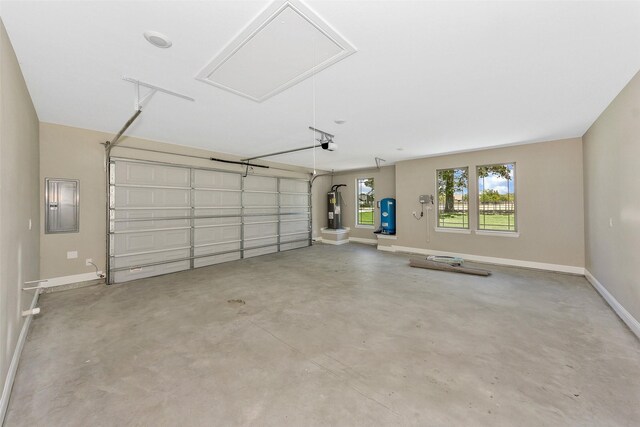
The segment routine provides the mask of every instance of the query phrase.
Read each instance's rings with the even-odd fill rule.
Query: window
[[[440,228],[452,228],[469,229],[468,190],[468,168],[454,168],[452,169],[437,170],[437,185],[438,193],[437,226]]]
[[[374,178],[358,178],[356,183],[357,191],[356,189],[357,201],[356,199],[357,207],[357,218],[356,225],[370,226],[374,226]]]
[[[484,230],[514,232],[516,231],[516,222],[515,187],[514,183],[515,173],[515,163],[508,163],[504,164],[498,164],[481,166],[477,166],[478,187],[478,230]]]

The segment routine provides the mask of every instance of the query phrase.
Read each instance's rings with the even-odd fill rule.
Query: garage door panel
[[[195,219],[194,220],[194,224],[197,228],[198,226],[213,225],[236,224],[241,223],[242,219],[241,208],[228,209],[220,209],[222,208],[215,209],[199,208],[194,210]],[[213,217],[220,216],[217,218],[197,218],[200,217],[208,217],[213,215]]]
[[[132,162],[118,162],[115,168],[115,184],[124,185],[176,186],[179,187],[190,187],[190,169],[164,165]]]
[[[304,207],[308,206],[309,201],[308,200],[308,195],[304,194],[280,194],[280,200],[281,206],[285,207],[290,206],[304,206]]]
[[[308,181],[251,175],[244,178],[238,173],[120,160],[112,160],[113,169],[110,178],[110,251],[111,282],[121,282],[277,252],[309,245],[309,225],[310,217]]]
[[[142,254],[111,257],[111,266],[114,268],[134,267],[161,262],[167,262],[175,260],[183,260],[190,257],[190,251],[189,247],[184,249],[171,250]]]
[[[125,210],[111,211],[112,221],[111,231],[130,231],[167,228],[190,227],[190,210]],[[184,219],[162,219],[170,217],[184,217]]]
[[[211,243],[216,243],[234,241],[241,239],[241,225],[226,225],[224,226],[214,226],[198,228],[194,229],[194,244],[199,245]]]
[[[193,185],[197,188],[229,189],[236,190],[240,190],[242,177],[241,174],[216,171],[198,170],[194,170],[194,180]]]
[[[310,212],[309,207],[304,206],[296,207],[291,207],[284,206],[280,208],[280,212],[286,214],[294,214],[305,215],[309,215]]]
[[[112,250],[113,254],[118,255],[131,254],[141,252],[147,252],[168,249],[181,248],[190,246],[190,228],[182,229],[155,231],[145,231],[121,233],[112,235]]]
[[[238,191],[227,191],[205,190],[195,190],[194,197],[194,206],[199,208],[204,207],[240,207],[242,202],[242,193]]]
[[[268,237],[277,236],[278,232],[278,223],[259,223],[255,224],[245,224],[244,229],[244,239],[251,239],[263,237]]]
[[[240,252],[236,253],[224,254],[207,257],[199,258],[194,260],[194,266],[195,268],[218,264],[237,260],[241,259]]]
[[[190,207],[190,190],[186,189],[173,189],[157,188],[135,187],[115,187],[115,204],[111,207],[120,208],[147,208],[152,207],[156,208],[179,207]]]
[[[244,214],[249,215],[247,216],[262,215],[277,215],[278,213],[278,207],[262,207],[258,206],[248,207],[244,206]]]
[[[136,268],[129,270],[119,271],[113,272],[113,281],[119,283],[150,277],[176,272],[182,271],[190,269],[190,261],[180,261],[182,262],[177,262],[159,265]]]
[[[309,223],[310,219],[308,215],[282,215],[281,218],[282,223],[295,222],[299,221],[300,222],[305,222]]]
[[[298,242],[289,243],[281,244],[280,247],[280,251],[284,251],[302,248],[309,246],[309,243],[306,241],[302,241]]]
[[[224,252],[235,251],[240,251],[241,247],[241,241],[232,242],[211,244],[204,246],[196,246],[194,249],[194,256],[198,256],[210,254],[215,254]]]
[[[244,178],[243,189],[249,191],[259,191],[278,192],[278,185],[277,178],[271,177],[265,177],[253,175],[249,175]]]
[[[173,209],[169,210],[161,209],[135,209],[129,210],[125,209],[111,210],[111,218],[121,220],[131,219],[135,220],[142,219],[152,219],[170,217],[182,217],[189,218],[191,214],[191,208],[185,208],[183,209]],[[131,221],[135,223],[139,221]]]
[[[244,251],[244,258],[249,258],[272,253],[276,253],[278,250],[277,246],[272,246],[270,247],[262,248],[247,250]]]
[[[244,218],[245,225],[246,224],[258,223],[265,222],[278,222],[279,215],[267,216],[259,215],[261,216],[249,216]]]
[[[308,240],[309,238],[309,233],[307,230],[306,232],[292,233],[284,234],[280,236],[280,242],[282,243],[286,243],[294,241],[303,240]]]
[[[119,222],[115,222],[113,231],[117,232],[122,231],[141,231],[153,229],[190,227],[190,219],[174,220],[168,220],[156,219],[158,220],[146,221],[139,221],[133,222],[127,221]]]
[[[304,232],[309,230],[309,224],[308,220],[303,220],[297,221],[286,221],[282,222],[280,226],[280,230],[281,234],[293,233],[298,232]]]
[[[280,192],[304,193],[308,193],[309,187],[309,182],[307,181],[281,178],[280,181],[280,189],[279,187]]]
[[[271,237],[258,238],[252,239],[248,239],[244,241],[244,248],[247,249],[265,246],[273,245],[277,245],[278,239],[276,235]]]
[[[244,206],[255,207],[278,207],[278,195],[275,193],[248,193],[244,192],[242,200]]]
[[[194,225],[197,227],[212,225],[232,225],[239,224],[242,219],[239,215],[238,216],[223,218],[216,218],[198,219],[194,220]]]

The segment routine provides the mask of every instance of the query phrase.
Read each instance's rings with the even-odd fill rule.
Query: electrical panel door
[[[79,181],[77,180],[47,178],[45,181],[45,231],[47,234],[56,233],[70,233],[79,231]]]

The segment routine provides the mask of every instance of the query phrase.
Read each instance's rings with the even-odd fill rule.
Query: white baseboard
[[[378,239],[382,239],[397,240],[397,236],[395,235],[391,235],[379,233],[380,234],[376,234],[376,238]]]
[[[638,338],[640,339],[640,322],[631,315],[615,298],[589,271],[585,269],[585,276],[590,283],[596,290],[600,294],[616,313]]]
[[[376,245],[377,243],[377,239],[372,239],[353,237],[349,237],[349,241],[352,242],[363,243],[372,245]]]
[[[340,245],[345,244],[350,242],[363,243],[373,245],[377,245],[377,240],[373,239],[360,238],[354,237],[349,237],[348,239],[340,240],[331,240],[320,238],[316,238],[314,242],[319,242],[327,244],[336,245]]]
[[[27,336],[33,314],[25,318],[9,367],[0,399],[0,425],[3,424],[8,405],[20,358]],[[38,303],[39,291],[36,289],[29,309],[34,309]]]
[[[511,259],[475,255],[440,251],[428,249],[407,247],[394,245],[390,247],[396,252],[405,252],[426,255],[455,256],[460,257],[466,260],[492,264],[512,266],[528,268],[551,271],[568,273],[580,275],[585,275],[584,267],[571,266]]]
[[[336,245],[340,245],[344,244],[349,243],[349,241],[345,239],[346,240],[342,240],[338,241],[332,240],[323,239],[322,238],[321,243],[325,244]]]
[[[389,252],[396,252],[396,250],[391,246],[384,246],[378,245],[377,248],[377,250]]]
[[[75,283],[90,281],[100,279],[94,271],[89,273],[85,273],[67,276],[58,277],[47,279],[47,282],[43,282],[40,286],[46,288],[65,285]],[[102,275],[102,270],[97,273]]]
[[[347,234],[350,230],[349,226],[344,228],[340,229],[337,229],[321,228],[321,233],[323,234],[340,235]]]

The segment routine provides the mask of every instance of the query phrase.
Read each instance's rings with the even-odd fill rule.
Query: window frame
[[[469,184],[470,178],[470,166],[463,166],[461,167],[451,167],[436,169],[435,172],[435,196],[436,202],[435,206],[436,212],[435,219],[436,225],[435,230],[456,233],[470,234],[471,230],[471,189]],[[439,224],[440,205],[439,194],[439,171],[456,170],[456,169],[467,170],[467,227],[441,227]]]
[[[354,223],[356,228],[367,228],[374,229],[376,220],[375,210],[376,206],[375,189],[375,179],[372,175],[368,177],[357,177],[355,181],[355,221]],[[372,205],[372,224],[360,224],[360,210],[359,187],[360,181],[365,181],[367,180],[372,180],[374,186],[372,187],[374,192],[373,196]]]
[[[515,161],[509,161],[505,162],[502,162],[483,164],[475,166],[476,196],[476,206],[477,210],[476,219],[477,220],[475,232],[478,235],[493,235],[500,236],[517,237],[519,236],[518,211],[518,200],[517,196],[518,192],[517,187],[517,178],[516,173],[517,165]],[[514,228],[513,230],[502,230],[482,229],[480,221],[481,209],[481,202],[480,181],[480,177],[478,172],[479,168],[486,167],[495,166],[497,165],[513,165],[513,204],[514,220],[513,224]]]

